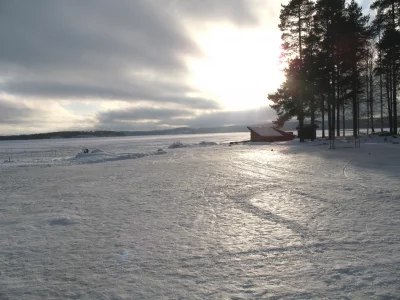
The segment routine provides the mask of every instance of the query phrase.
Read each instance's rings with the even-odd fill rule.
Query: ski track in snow
[[[345,149],[329,150],[324,146],[304,146],[284,144],[269,145],[239,145],[231,147],[224,145],[170,149],[161,155],[145,155],[137,159],[114,159],[93,164],[51,164],[46,168],[36,166],[6,167],[0,170],[0,299],[287,299],[400,299],[400,187],[400,151],[396,145],[363,145],[361,149]]]

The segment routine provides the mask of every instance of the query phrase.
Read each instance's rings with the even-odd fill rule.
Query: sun
[[[211,28],[205,32],[198,33],[195,39],[203,51],[204,57],[200,59],[188,59],[187,64],[191,74],[191,83],[205,95],[216,100],[226,109],[235,110],[257,108],[268,105],[267,95],[277,89],[284,79],[279,62],[280,50],[280,33],[276,30],[265,30],[265,28],[241,30],[232,26],[225,25]]]

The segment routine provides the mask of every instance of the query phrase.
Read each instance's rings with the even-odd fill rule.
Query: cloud
[[[183,109],[153,108],[135,108],[120,110],[112,110],[98,114],[96,129],[123,130],[131,130],[158,129],[174,127],[182,127],[187,126],[196,128],[232,125],[249,125],[268,122],[276,118],[275,113],[268,107],[261,107],[263,108],[238,111],[213,111],[206,113],[199,114],[195,111]]]
[[[109,111],[99,114],[99,121],[106,123],[111,121],[116,122],[120,121],[123,122],[134,122],[150,120],[156,121],[161,120],[165,120],[166,118],[181,117],[188,115],[191,111],[179,109],[160,108],[148,107],[140,107],[138,108],[119,110],[115,110]]]
[[[5,124],[10,125],[22,123],[28,123],[32,118],[41,117],[36,114],[35,110],[22,103],[14,103],[11,101],[0,99],[0,124],[3,125]]]
[[[61,82],[51,82],[28,81],[10,82],[5,86],[8,93],[21,96],[31,96],[55,99],[77,99],[81,100],[90,99],[115,100],[122,100],[130,102],[141,101],[146,101],[156,103],[165,103],[178,104],[194,108],[214,109],[219,107],[219,104],[213,100],[199,97],[185,96],[185,95],[196,91],[178,83],[172,84],[154,81],[151,85],[142,79],[139,79],[135,82],[123,84],[116,82],[114,86],[108,82],[101,86],[90,83],[85,84],[81,83]]]
[[[184,19],[199,19],[205,21],[226,19],[239,24],[253,24],[257,21],[243,0],[208,0],[200,2],[195,0],[163,0],[162,6],[158,0],[87,0],[83,1],[77,0],[66,1],[61,0],[15,1],[7,0],[1,4],[0,31],[0,66],[4,71],[0,83],[0,89],[6,93],[19,96],[47,99],[58,99],[79,100],[84,99],[109,100],[116,99],[130,102],[143,101],[166,102],[177,103],[191,107],[216,108],[215,101],[198,97],[194,99],[187,95],[197,92],[187,83],[188,71],[184,60],[185,56],[202,56],[201,51],[185,29]]]
[[[50,125],[52,129],[51,131],[67,130],[72,127],[75,129],[87,129],[92,127],[95,123],[95,119],[90,117],[77,116],[68,112],[58,103],[54,101],[42,101],[38,100],[32,101],[21,101],[7,95],[0,95],[0,132],[10,134],[34,133],[47,131]]]
[[[176,0],[168,1],[165,1],[171,5],[176,7],[177,12],[184,12],[191,17],[197,18],[202,20],[206,19],[219,20],[224,18],[228,21],[241,25],[257,24],[258,21],[252,8],[247,1],[239,0],[204,0],[200,1],[192,0]]]
[[[208,127],[213,126],[236,125],[249,125],[263,123],[274,120],[276,117],[275,112],[268,107],[263,107],[258,109],[252,109],[237,111],[220,111],[211,113],[203,114],[197,117],[190,120],[180,120],[181,124],[184,124],[193,127]],[[179,123],[179,120],[175,120],[175,122],[167,122],[170,124]]]
[[[260,0],[113,0],[47,0],[25,1],[3,0],[0,5],[0,71],[0,92],[10,96],[12,100],[0,98],[0,133],[49,131],[75,129],[143,130],[181,126],[202,127],[259,123],[275,118],[275,114],[270,109],[239,111],[221,111],[221,103],[214,99],[220,94],[196,89],[188,62],[191,58],[201,62],[206,54],[195,32],[220,23],[232,25],[236,28],[255,28],[261,22],[260,15],[279,7],[276,2]],[[222,80],[221,76],[214,81]]]

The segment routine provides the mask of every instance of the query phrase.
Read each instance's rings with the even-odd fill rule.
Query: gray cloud
[[[29,103],[29,101],[24,101],[13,99],[11,100],[0,95],[0,134],[14,134],[35,133],[48,131],[92,129],[95,120],[91,117],[75,116],[67,111],[58,103],[54,101],[37,101],[34,103]]]
[[[256,24],[258,21],[251,10],[251,8],[246,1],[238,0],[204,0],[200,1],[192,0],[173,0],[165,2],[169,2],[171,6],[175,6],[177,11],[184,11],[192,17],[203,19],[219,19],[224,18],[229,21],[232,21],[238,24],[244,25],[249,24]]]
[[[109,111],[102,113],[98,116],[100,123],[119,122],[131,121],[153,120],[157,121],[164,120],[169,118],[186,116],[191,112],[187,110],[177,109],[160,108],[144,107],[140,107],[138,108],[129,109],[121,110],[115,110]]]
[[[93,125],[93,120],[81,120],[68,128],[63,125],[60,129],[67,130],[94,130],[98,129],[113,130],[147,130],[186,126],[195,127],[208,127],[230,125],[246,125],[262,123],[275,119],[275,113],[266,107],[258,109],[239,111],[217,111],[196,116],[196,112],[189,109],[179,108],[181,109],[146,107],[139,107],[127,109],[113,110],[100,113],[96,116],[97,124]],[[30,128],[25,131],[36,132],[41,130],[49,122],[53,122],[49,119],[51,112],[40,105],[34,108],[23,103],[18,103],[6,100],[0,98],[0,130],[3,126],[26,126]],[[17,132],[21,132],[19,127]]]
[[[67,1],[58,0],[20,1],[7,1],[3,6],[0,21],[0,36],[4,42],[0,52],[2,61],[13,63],[27,67],[49,68],[66,67],[91,67],[112,66],[119,67],[124,64],[134,67],[144,67],[148,64],[157,66],[157,69],[171,69],[183,67],[176,54],[183,51],[195,52],[196,48],[190,39],[181,33],[180,25],[171,18],[153,9],[145,0],[126,1],[118,0],[110,2],[105,0]]]
[[[219,111],[200,115],[191,119],[183,119],[163,120],[164,124],[180,126],[201,127],[223,126],[226,125],[248,125],[268,122],[268,121],[276,119],[276,113],[268,107],[263,107],[258,109],[252,109],[237,111]]]
[[[115,110],[102,113],[98,115],[98,123],[96,126],[97,129],[119,130],[133,130],[152,129],[168,127],[177,127],[186,126],[198,128],[203,127],[207,127],[231,125],[248,125],[262,123],[274,120],[276,116],[274,111],[267,107],[261,107],[263,108],[240,111],[221,111],[213,112],[196,116],[194,113],[187,110],[180,110],[160,108],[142,108],[126,110]]]
[[[119,99],[117,100],[135,101],[148,100],[155,103],[174,104],[178,104],[189,107],[207,109],[214,109],[220,107],[214,100],[197,97],[192,97],[184,96],[184,94],[193,91],[186,86],[177,84],[166,84],[154,82],[155,87],[146,86],[146,81],[141,84],[139,82],[123,85],[108,85],[100,86],[92,83],[82,84],[84,83],[56,82],[22,81],[16,82],[12,81],[7,84],[7,91],[12,94],[16,94],[26,96],[33,95],[41,97],[50,97],[53,99],[61,99],[65,98],[72,99],[92,99],[94,98],[108,100]]]
[[[0,4],[0,67],[3,71],[2,76],[6,80],[0,81],[0,89],[9,94],[27,97],[40,97],[44,99],[114,99],[133,102],[142,100],[158,102],[175,103],[189,107],[209,109],[219,107],[213,100],[187,97],[188,93],[195,92],[186,82],[187,71],[182,55],[202,56],[201,52],[188,34],[181,19],[189,18],[201,20],[229,20],[240,25],[255,24],[257,20],[243,0],[163,0],[162,4],[157,0],[69,0],[39,0],[35,1],[7,0]]]
[[[38,117],[36,111],[23,104],[15,103],[7,101],[0,99],[0,124],[4,124],[11,125],[23,123],[28,123],[34,118]]]

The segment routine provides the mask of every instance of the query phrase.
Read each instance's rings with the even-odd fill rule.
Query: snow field
[[[271,145],[238,145],[230,147],[223,145],[169,149],[162,155],[143,156],[139,159],[115,160],[92,164],[73,164],[40,168],[36,166],[0,169],[0,299],[324,299],[398,299],[400,295],[400,239],[399,235],[400,215],[400,150],[397,144],[364,144],[361,149],[330,150],[318,143],[303,145],[282,143]]]

